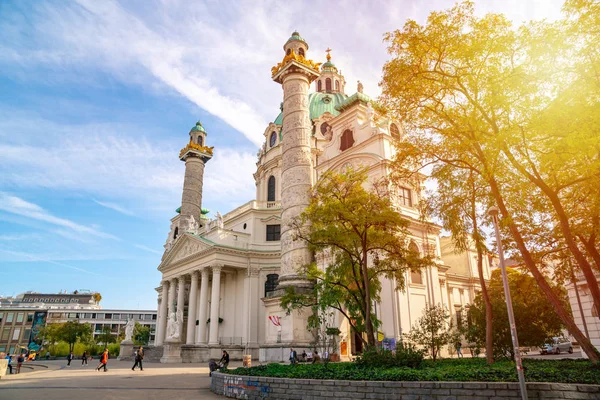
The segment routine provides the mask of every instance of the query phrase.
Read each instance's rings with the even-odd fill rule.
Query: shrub
[[[109,354],[111,358],[116,358],[118,355],[119,357],[120,349],[120,344],[116,343],[114,343],[108,345]]]
[[[232,375],[262,376],[297,379],[369,380],[374,381],[429,381],[518,382],[514,361],[503,361],[488,365],[484,359],[466,359],[424,360],[419,368],[375,366],[368,366],[355,363],[330,363],[327,367],[323,364],[303,365],[282,365],[276,363],[249,368],[238,368],[225,371]],[[524,359],[525,377],[528,382],[546,382],[592,384],[600,385],[600,367],[594,365],[587,360],[546,360]]]
[[[424,351],[416,349],[416,347],[412,345],[407,345],[401,344],[397,347],[395,352],[388,350],[374,348],[370,348],[363,352],[355,361],[357,365],[369,367],[400,367],[419,368],[424,358]]]

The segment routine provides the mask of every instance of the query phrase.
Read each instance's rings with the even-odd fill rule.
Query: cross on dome
[[[333,50],[328,47],[326,50],[327,55],[326,57],[328,62],[329,60],[330,62],[331,58],[330,52]]]

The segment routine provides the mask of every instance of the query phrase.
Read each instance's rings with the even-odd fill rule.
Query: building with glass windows
[[[98,336],[106,328],[110,329],[112,334],[118,337],[123,335],[126,323],[130,318],[150,328],[150,344],[154,343],[157,314],[156,310],[132,310],[102,309],[93,293],[72,293],[44,294],[32,292],[28,292],[11,298],[0,298],[0,352],[8,352],[13,354],[21,349],[35,349],[35,344],[32,343],[38,330],[47,324],[60,323],[74,320],[92,325],[94,337]]]

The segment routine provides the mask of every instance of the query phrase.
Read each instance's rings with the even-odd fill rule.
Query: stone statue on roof
[[[217,211],[216,216],[217,224],[219,229],[224,229],[224,224],[222,215],[218,212]]]
[[[193,216],[190,216],[188,222],[188,226],[186,231],[190,233],[196,234],[198,233],[199,225],[197,221],[195,220]]]
[[[357,82],[357,92],[359,93],[363,93],[363,88],[364,88],[362,83],[361,83],[359,79]]]

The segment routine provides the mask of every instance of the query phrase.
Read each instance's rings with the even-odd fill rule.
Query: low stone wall
[[[213,372],[210,391],[230,398],[247,399],[261,399],[265,398],[309,400],[327,398],[362,399],[394,399],[429,400],[462,400],[473,399],[482,400],[521,399],[518,383],[474,382],[401,382],[379,381],[348,381],[293,379],[263,377],[239,376]],[[600,385],[536,383],[527,383],[529,399],[546,399],[551,398],[600,400]]]

